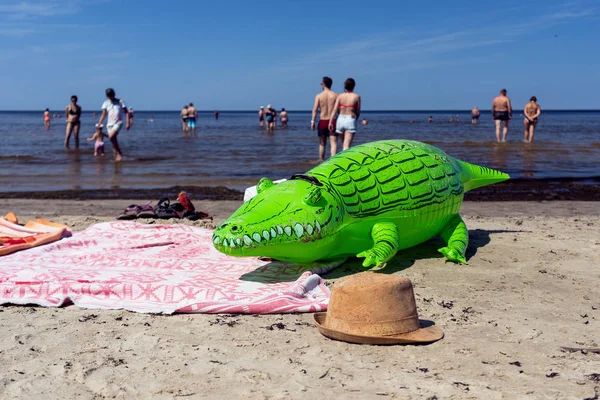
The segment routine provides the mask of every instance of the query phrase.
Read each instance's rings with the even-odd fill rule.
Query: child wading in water
[[[104,143],[103,139],[104,137],[108,137],[109,136],[102,131],[103,127],[103,125],[102,124],[98,125],[97,123],[96,127],[96,131],[92,137],[86,140],[91,141],[96,140],[94,147],[94,156],[98,156],[99,155],[104,156]]]

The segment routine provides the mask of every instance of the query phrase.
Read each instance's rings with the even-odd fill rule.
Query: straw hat
[[[332,339],[354,343],[369,344],[410,344],[429,343],[441,339],[444,335],[442,330],[427,321],[420,321],[418,317],[412,284],[408,278],[381,274],[364,272],[343,278],[336,282],[332,288],[331,299],[326,313],[316,313],[314,317],[317,327],[322,334]]]

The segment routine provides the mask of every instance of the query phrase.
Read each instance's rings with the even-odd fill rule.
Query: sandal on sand
[[[172,218],[181,219],[186,211],[183,205],[176,202],[171,204],[168,198],[162,198],[159,202],[155,208],[155,212],[158,218],[164,219],[168,219]]]
[[[116,219],[123,220],[130,220],[138,218],[158,218],[152,206],[150,206],[151,201],[147,203],[142,205],[131,205],[124,210]]]
[[[137,218],[149,218],[153,219],[158,218],[157,214],[155,213],[154,209],[151,205],[150,206],[151,202],[150,200],[149,202],[139,207],[139,211],[137,215]]]
[[[210,215],[206,213],[201,211],[197,211],[191,212],[186,211],[182,217],[187,219],[191,221],[203,220],[208,219],[212,220],[213,219]]]

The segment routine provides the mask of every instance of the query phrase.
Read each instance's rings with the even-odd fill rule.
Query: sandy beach
[[[370,399],[481,399],[598,399],[600,388],[600,353],[561,350],[561,346],[580,348],[600,348],[600,295],[597,253],[600,249],[600,203],[596,202],[465,202],[462,214],[470,229],[469,266],[446,264],[436,250],[441,245],[437,239],[401,253],[380,272],[408,276],[414,283],[420,317],[432,320],[445,331],[445,339],[428,346],[364,346],[332,341],[318,334],[310,314],[261,316],[207,315],[156,316],[120,311],[83,310],[73,306],[56,309],[8,306],[0,307],[1,342],[0,355],[4,367],[0,382],[0,398],[152,398],[156,399],[193,398],[309,399],[317,396]],[[45,217],[81,230],[96,222],[112,220],[126,205],[140,201],[120,200],[41,200],[1,199],[0,210],[16,212],[24,221],[31,217]],[[212,214],[217,224],[239,206],[240,201],[197,201],[196,207]],[[342,276],[362,270],[358,263],[352,260],[325,276],[329,284]]]

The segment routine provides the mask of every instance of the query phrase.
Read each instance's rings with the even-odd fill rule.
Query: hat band
[[[336,318],[327,313],[325,322],[325,326],[330,329],[336,330],[344,333],[351,334],[371,336],[375,335],[384,336],[389,336],[408,333],[415,331],[421,328],[418,318],[416,313],[412,315],[399,319],[388,321],[367,322],[361,321],[350,321]]]

